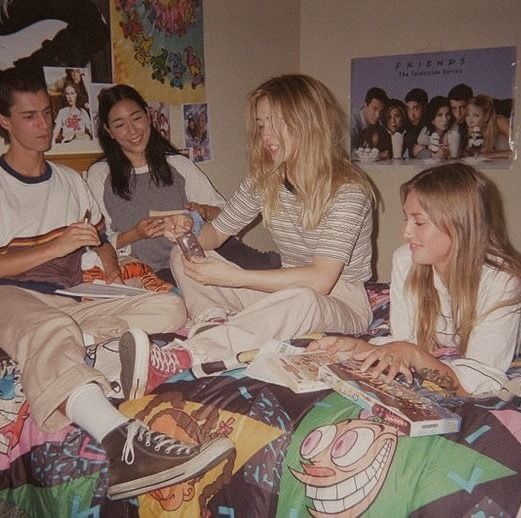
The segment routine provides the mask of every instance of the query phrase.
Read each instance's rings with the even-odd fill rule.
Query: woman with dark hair
[[[77,106],[89,112],[89,102],[87,89],[84,80],[82,72],[79,68],[66,68],[65,72],[66,76],[66,82],[73,85],[76,91],[77,97]]]
[[[425,120],[427,125],[423,127],[418,136],[417,143],[413,149],[413,153],[414,157],[424,159],[446,159],[449,157],[448,140],[448,133],[453,123],[453,116],[448,98],[441,96],[437,96],[432,98],[427,107]]]
[[[433,158],[442,160],[449,157],[449,153],[448,134],[453,122],[452,113],[450,106],[449,99],[438,95],[430,100],[425,115],[426,125],[421,130],[416,143],[413,149],[413,154],[415,158],[421,158],[426,159]]]
[[[78,97],[76,89],[72,83],[66,83],[63,90],[63,95],[66,105],[58,111],[53,132],[53,139],[55,143],[68,143],[75,139],[92,139],[92,127],[89,114],[77,104]]]
[[[90,167],[87,173],[87,181],[105,217],[109,238],[121,257],[132,256],[147,264],[161,277],[171,280],[169,262],[172,243],[163,237],[166,217],[150,217],[150,211],[190,210],[195,219],[212,220],[219,212],[225,201],[215,190],[206,176],[187,158],[178,151],[152,124],[147,104],[140,94],[132,87],[121,84],[102,90],[99,96],[98,119],[98,137],[105,155]],[[268,263],[272,268],[278,259],[277,255],[259,253],[236,240],[218,250],[222,255],[237,263]]]

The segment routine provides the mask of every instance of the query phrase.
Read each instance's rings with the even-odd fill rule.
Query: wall
[[[322,79],[334,92],[349,112],[350,58],[422,52],[508,46],[516,46],[521,53],[521,2],[517,0],[469,0],[458,2],[451,0],[438,0],[434,2],[426,0],[394,0],[390,2],[376,0],[301,0],[300,71]],[[382,194],[384,205],[380,208],[377,259],[379,280],[389,280],[392,251],[401,243],[399,233],[402,217],[398,194],[399,185],[418,171],[411,166],[402,168],[381,166],[366,169]],[[521,147],[518,142],[518,157],[511,170],[486,170],[496,181],[503,195],[510,234],[516,248],[521,249],[521,203]],[[515,106],[521,106],[521,66],[518,53]],[[514,134],[518,141],[521,137],[519,109],[518,107]]]
[[[299,16],[300,2],[296,0],[225,0],[204,0],[205,57],[207,80],[207,100],[209,104],[213,160],[199,164],[225,198],[231,196],[246,173],[245,136],[244,110],[247,93],[270,77],[299,70]],[[259,225],[247,234],[245,241],[263,249],[273,248],[273,244],[263,227]]]

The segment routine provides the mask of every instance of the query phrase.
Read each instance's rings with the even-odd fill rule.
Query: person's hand
[[[329,353],[332,354],[339,352],[346,352],[351,354],[355,360],[360,354],[369,353],[375,349],[375,347],[364,340],[351,337],[337,336],[328,336],[315,341],[311,342],[306,351],[313,351],[324,350]]]
[[[159,218],[154,217],[150,218],[145,218],[139,221],[134,227],[137,235],[140,239],[148,239],[162,236],[164,232],[165,225],[164,218]]]
[[[220,213],[220,208],[215,206],[204,204],[200,204],[196,202],[188,202],[185,207],[187,210],[194,211],[198,212],[204,221],[212,221]]]
[[[359,369],[363,371],[369,371],[377,375],[383,373],[388,380],[392,380],[401,373],[410,385],[413,381],[413,371],[418,355],[418,346],[409,342],[403,341],[396,341],[383,346],[375,347],[371,351],[358,355],[358,359],[363,361]]]
[[[120,284],[124,284],[122,279],[120,270],[117,268],[105,273],[104,277],[106,284],[111,284],[115,283]]]
[[[186,215],[172,215],[164,218],[164,227],[163,234],[169,241],[175,242],[178,237],[187,232],[191,230],[193,225],[193,221],[191,217]]]
[[[431,152],[433,158],[442,159],[447,159],[449,156],[449,151],[447,145],[443,145],[439,147],[438,151],[434,152]]]
[[[56,257],[62,257],[81,248],[90,246],[95,247],[99,246],[101,243],[97,230],[92,224],[83,222],[77,222],[68,226],[60,236],[55,239],[52,243],[56,250]]]
[[[204,285],[210,285],[232,287],[238,287],[237,280],[237,272],[241,270],[239,266],[210,257],[203,258],[197,257],[192,257],[190,262],[183,255],[182,259],[184,267],[184,273],[192,279]]]

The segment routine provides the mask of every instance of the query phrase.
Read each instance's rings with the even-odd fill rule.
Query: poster
[[[184,133],[185,139],[185,148],[189,150],[190,158],[195,162],[211,160],[211,153],[209,127],[208,111],[208,107],[207,103],[198,103],[196,104],[185,104],[183,107]]]
[[[353,59],[351,63],[351,152],[354,160],[379,164],[395,164],[404,161],[436,162],[449,159],[477,163],[482,167],[510,167],[515,151],[512,132],[514,108],[514,85],[516,58],[516,47],[493,48],[385,56]]]
[[[164,2],[160,0],[128,0],[111,3],[111,26],[113,53],[113,82],[132,84],[147,100],[166,101],[170,104],[205,101],[205,74],[203,44],[203,13],[202,0],[189,0],[177,2]]]
[[[48,92],[50,97],[52,115],[54,123],[52,142],[53,150],[57,152],[79,152],[83,153],[97,150],[98,146],[94,138],[93,122],[91,115],[91,105],[89,93],[91,82],[90,72],[88,68],[43,67]]]
[[[166,102],[150,101],[148,102],[149,112],[150,118],[154,127],[159,131],[161,135],[171,142],[172,137],[171,133],[170,116],[170,111],[169,106]]]

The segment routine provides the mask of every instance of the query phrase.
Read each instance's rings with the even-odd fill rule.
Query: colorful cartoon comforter
[[[449,435],[413,438],[398,435],[394,429],[374,421],[354,404],[329,390],[297,395],[286,388],[247,378],[243,369],[197,380],[187,371],[141,399],[120,403],[122,411],[186,442],[199,442],[217,436],[229,436],[234,442],[237,450],[209,472],[195,479],[131,499],[115,502],[106,498],[107,464],[103,449],[87,434],[73,425],[53,434],[43,433],[35,427],[21,390],[17,366],[5,354],[0,363],[0,516],[61,517],[226,517],[310,517],[391,516],[395,517],[484,516],[514,517],[519,512],[521,497],[521,397],[506,401],[495,398],[476,400],[465,398],[445,400],[445,404],[462,417],[461,432]],[[511,376],[521,376],[521,369],[511,371]]]

